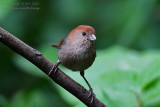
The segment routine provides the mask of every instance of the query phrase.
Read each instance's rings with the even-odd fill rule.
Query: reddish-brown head
[[[85,41],[91,41],[92,42],[96,40],[95,33],[95,31],[93,27],[86,25],[81,25],[77,27],[70,32],[66,39],[70,41],[76,41],[74,42],[78,41],[76,42]]]
[[[93,27],[86,25],[79,25],[79,26],[72,30],[72,32],[75,32],[77,30],[84,31],[89,34],[90,34],[90,35],[95,33],[95,31]]]

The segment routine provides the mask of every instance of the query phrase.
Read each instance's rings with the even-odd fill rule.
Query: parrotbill
[[[67,37],[66,37],[62,40],[56,45],[53,44],[51,45],[58,48],[58,59],[57,63],[53,66],[51,70],[50,69],[48,76],[52,71],[55,73],[56,73],[58,65],[61,64],[65,67],[73,71],[79,71],[81,75],[87,84],[89,88],[89,91],[90,93],[88,97],[92,98],[91,99],[91,103],[93,102],[95,94],[93,92],[93,88],[92,90],[91,86],[87,80],[84,75],[84,71],[92,65],[96,57],[96,50],[94,45],[96,40],[95,31],[93,27],[86,25],[80,25],[74,29],[69,33]]]

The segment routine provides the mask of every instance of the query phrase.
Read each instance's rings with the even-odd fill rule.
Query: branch
[[[40,52],[35,49],[34,49],[26,44],[22,41],[17,38],[2,28],[0,26],[0,42],[1,42],[17,53],[19,54],[28,60],[36,66],[46,74],[49,72],[53,65],[50,61],[43,56]],[[49,76],[50,78],[59,85],[65,89],[69,92],[76,97],[86,105],[92,107],[104,107],[107,105],[105,105],[96,98],[94,100],[91,105],[90,103],[91,99],[89,97],[88,99],[89,92],[82,86],[76,82],[59,69],[58,68],[58,72],[54,74],[53,71]]]

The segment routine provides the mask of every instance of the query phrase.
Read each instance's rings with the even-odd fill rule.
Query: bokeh
[[[17,0],[0,0],[0,26],[8,31],[32,47],[39,50],[44,56],[54,63],[57,61],[57,49],[54,48],[48,45],[52,43],[57,43],[68,34],[71,30],[79,25],[89,25],[95,28],[97,40],[96,41],[97,57],[93,65],[88,69],[86,71],[85,75],[92,86],[97,98],[107,105],[109,107],[160,107],[160,0],[83,0]],[[0,44],[0,107],[84,107],[86,106],[69,93],[48,78],[45,74],[24,58],[17,54],[1,43]],[[88,89],[86,84],[78,72],[72,72],[62,66],[58,67],[76,81]]]

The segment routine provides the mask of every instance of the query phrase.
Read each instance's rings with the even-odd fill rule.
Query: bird
[[[58,48],[58,60],[54,66],[51,69],[48,74],[49,76],[53,70],[54,73],[58,72],[57,71],[59,63],[60,64],[65,67],[73,71],[79,71],[81,75],[87,84],[89,88],[89,96],[87,97],[91,98],[91,103],[93,102],[95,95],[91,86],[87,80],[84,75],[84,71],[90,67],[93,63],[96,57],[95,41],[96,39],[95,33],[95,29],[92,27],[88,25],[79,25],[74,29],[63,39],[57,44],[50,44],[54,47]]]

